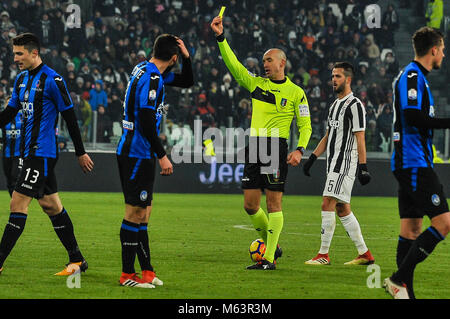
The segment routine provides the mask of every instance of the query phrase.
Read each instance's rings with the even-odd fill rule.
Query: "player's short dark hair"
[[[180,53],[180,48],[179,50],[177,39],[174,35],[168,34],[162,34],[156,38],[153,48],[153,57],[165,61],[169,61],[173,55],[176,55]]]
[[[436,29],[429,27],[425,26],[417,30],[412,37],[412,41],[414,50],[417,57],[422,57],[426,55],[431,48],[435,46],[439,46],[444,38],[444,36],[442,32]]]
[[[348,62],[336,62],[333,67],[333,69],[336,68],[340,68],[344,69],[344,75],[353,79],[355,73],[354,68],[352,64]]]
[[[23,33],[19,35],[18,35],[12,39],[12,44],[16,46],[24,46],[24,48],[30,52],[35,49],[37,49],[39,54],[40,50],[40,42],[38,37],[32,33]]]

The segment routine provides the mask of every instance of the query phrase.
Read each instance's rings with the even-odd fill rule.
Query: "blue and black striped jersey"
[[[433,167],[433,156],[432,147],[433,129],[429,128],[421,128],[409,125],[405,118],[405,110],[419,110],[426,117],[434,118],[434,102],[426,76],[428,72],[420,63],[413,61],[404,68],[393,83],[394,101],[394,130],[393,134],[394,148],[391,160],[391,168],[393,171],[399,169],[426,167]]]
[[[172,82],[175,75],[171,72],[164,76],[159,72],[157,67],[152,63],[145,61],[135,66],[131,74],[130,80],[126,92],[124,104],[123,132],[117,148],[117,154],[137,158],[147,159],[156,157],[149,140],[145,137],[143,125],[139,118],[140,110],[145,109],[155,110],[156,131],[159,136],[160,126],[164,109],[165,90],[164,85]]]
[[[9,123],[3,128],[2,127],[3,134],[2,138],[3,142],[3,156],[7,158],[19,157],[21,155],[20,148],[21,135],[22,119],[22,113],[23,112],[19,111],[13,120]]]
[[[23,120],[21,134],[22,138],[21,143],[21,149],[22,157],[25,158],[32,156],[56,158],[58,153],[57,146],[56,129],[58,118],[58,114],[73,107],[72,101],[68,92],[66,84],[63,78],[52,69],[42,63],[39,67],[30,71],[22,71],[16,78],[11,99],[8,105],[13,108],[22,110],[22,118]]]

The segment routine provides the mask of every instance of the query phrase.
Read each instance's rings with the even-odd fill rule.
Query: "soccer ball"
[[[266,248],[263,239],[255,239],[251,244],[249,248],[250,257],[252,261],[257,262],[261,261],[261,260],[264,255]]]

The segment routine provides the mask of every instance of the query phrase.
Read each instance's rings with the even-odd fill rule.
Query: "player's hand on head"
[[[211,24],[211,27],[213,31],[216,35],[217,36],[221,35],[223,33],[223,29],[222,18],[218,16],[216,16],[213,20]]]
[[[303,171],[306,176],[311,176],[310,174],[310,170],[312,166],[317,158],[317,156],[313,153],[312,153],[309,158],[303,165]]]
[[[161,170],[160,174],[164,176],[171,175],[173,172],[173,166],[169,159],[168,158],[166,154],[165,156],[160,159],[159,160],[159,164],[161,168]]]
[[[181,54],[184,58],[188,58],[189,56],[189,52],[186,47],[182,39],[178,38],[177,39],[179,49],[180,47]]]
[[[93,167],[94,167],[94,163],[91,159],[87,153],[84,154],[78,157],[78,160],[79,164],[85,174],[86,173],[92,171]]]
[[[358,180],[360,181],[361,185],[365,185],[369,183],[371,179],[371,176],[367,168],[367,165],[365,164],[359,164],[358,173]]]

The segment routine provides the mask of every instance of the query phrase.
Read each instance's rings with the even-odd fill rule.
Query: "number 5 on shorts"
[[[330,192],[332,192],[334,185],[334,180],[329,180],[327,191]]]
[[[31,183],[36,183],[40,173],[39,172],[38,170],[33,170],[33,172],[29,181]],[[27,168],[26,171],[25,181],[28,181],[28,179],[30,176],[31,168]]]

